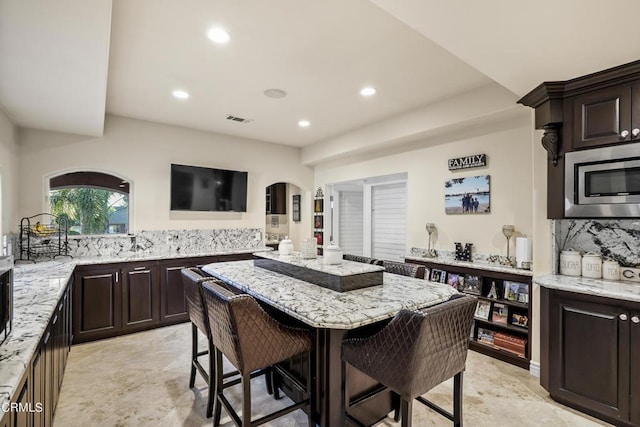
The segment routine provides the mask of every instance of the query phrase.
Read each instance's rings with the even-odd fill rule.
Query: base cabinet
[[[547,389],[554,400],[620,426],[640,426],[638,389],[640,385],[640,354],[638,340],[640,336],[640,303],[635,303],[541,288],[543,319],[547,310],[548,321],[541,322],[542,384]]]
[[[123,280],[122,287],[122,313],[123,317],[122,322],[122,326],[123,330],[137,330],[148,327],[157,325],[160,320],[160,286],[157,273],[157,265],[143,264],[144,265],[130,264],[122,268],[122,276]]]

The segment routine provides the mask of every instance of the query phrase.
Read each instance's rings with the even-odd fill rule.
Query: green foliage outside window
[[[128,195],[104,189],[78,187],[50,190],[50,207],[52,215],[67,217],[69,234],[101,234],[128,233]]]

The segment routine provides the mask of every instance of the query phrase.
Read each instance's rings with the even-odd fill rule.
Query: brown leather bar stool
[[[214,427],[220,424],[221,409],[223,405],[236,425],[244,427],[260,425],[298,409],[307,409],[309,426],[314,425],[312,400],[313,364],[309,363],[306,384],[302,384],[299,380],[276,364],[302,353],[308,353],[311,362],[312,332],[307,329],[289,327],[277,321],[262,309],[255,299],[247,294],[235,295],[214,281],[203,282],[203,297],[210,321],[212,339],[216,350],[216,400],[214,404]],[[265,372],[270,366],[289,381],[294,387],[303,394],[303,399],[277,411],[252,421],[251,416],[251,387],[250,379]],[[242,419],[234,410],[224,394],[224,390],[239,383],[242,385]],[[221,374],[223,354],[240,373],[241,379],[224,382]]]
[[[382,260],[366,257],[358,255],[347,254],[343,254],[343,259],[346,260],[363,263],[377,265],[382,265]]]
[[[344,417],[352,423],[361,426],[360,422],[349,415],[348,409],[362,403],[388,388],[400,396],[400,408],[396,408],[396,422],[401,409],[402,427],[411,427],[412,402],[415,399],[452,421],[455,426],[462,426],[462,385],[471,329],[477,298],[470,296],[455,295],[449,301],[418,311],[401,310],[381,331],[367,338],[346,338],[342,344],[342,370],[344,378],[347,363],[379,382],[383,385],[368,395],[351,402],[345,395],[345,386],[343,390]],[[452,377],[454,378],[453,414],[420,396]]]
[[[425,266],[417,264],[396,262],[397,261],[391,261],[383,260],[382,265],[385,269],[386,272],[410,277],[424,279],[425,277]]]
[[[192,325],[192,342],[191,363],[189,387],[193,388],[195,384],[196,371],[202,376],[208,387],[208,397],[206,415],[208,419],[212,416],[215,393],[214,371],[215,367],[214,349],[211,338],[209,323],[202,299],[201,290],[201,283],[207,280],[211,280],[211,277],[204,276],[200,270],[195,268],[186,268],[181,270],[185,293],[187,306],[187,312]],[[207,337],[208,345],[208,350],[198,351],[198,330]],[[203,367],[198,358],[210,354],[208,371]]]

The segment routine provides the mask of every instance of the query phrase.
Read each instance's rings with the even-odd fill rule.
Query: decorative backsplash
[[[604,258],[610,258],[617,261],[622,267],[640,267],[640,220],[553,220],[554,269],[557,265],[560,251],[568,249],[574,249],[583,253],[590,252],[598,253]]]
[[[126,256],[141,252],[150,254],[173,255],[196,253],[226,251],[238,249],[248,249],[262,247],[262,229],[256,228],[245,228],[241,229],[185,230],[141,231],[134,235],[120,235],[69,237],[69,254],[75,258],[102,256]],[[16,259],[20,259],[19,235],[15,234],[13,238],[13,251]],[[260,238],[255,239],[259,232]]]

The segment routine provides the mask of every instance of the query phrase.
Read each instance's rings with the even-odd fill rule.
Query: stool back
[[[347,254],[343,254],[343,259],[346,260],[363,263],[377,265],[382,265],[382,260],[380,260],[363,256],[357,255]]]
[[[207,315],[205,309],[202,298],[201,287],[202,282],[213,279],[209,276],[203,275],[200,269],[193,267],[191,268],[185,268],[181,270],[184,287],[188,315],[191,322],[202,332],[208,337],[210,336],[210,328]]]
[[[410,277],[424,279],[425,277],[425,266],[417,264],[408,263],[404,263],[392,261],[383,260],[382,265],[384,267],[386,272]]]
[[[343,342],[342,351],[342,359],[395,391],[407,400],[413,399],[464,370],[477,298],[470,296],[461,296],[443,303],[418,311],[402,310],[378,333],[367,339],[348,339]]]

